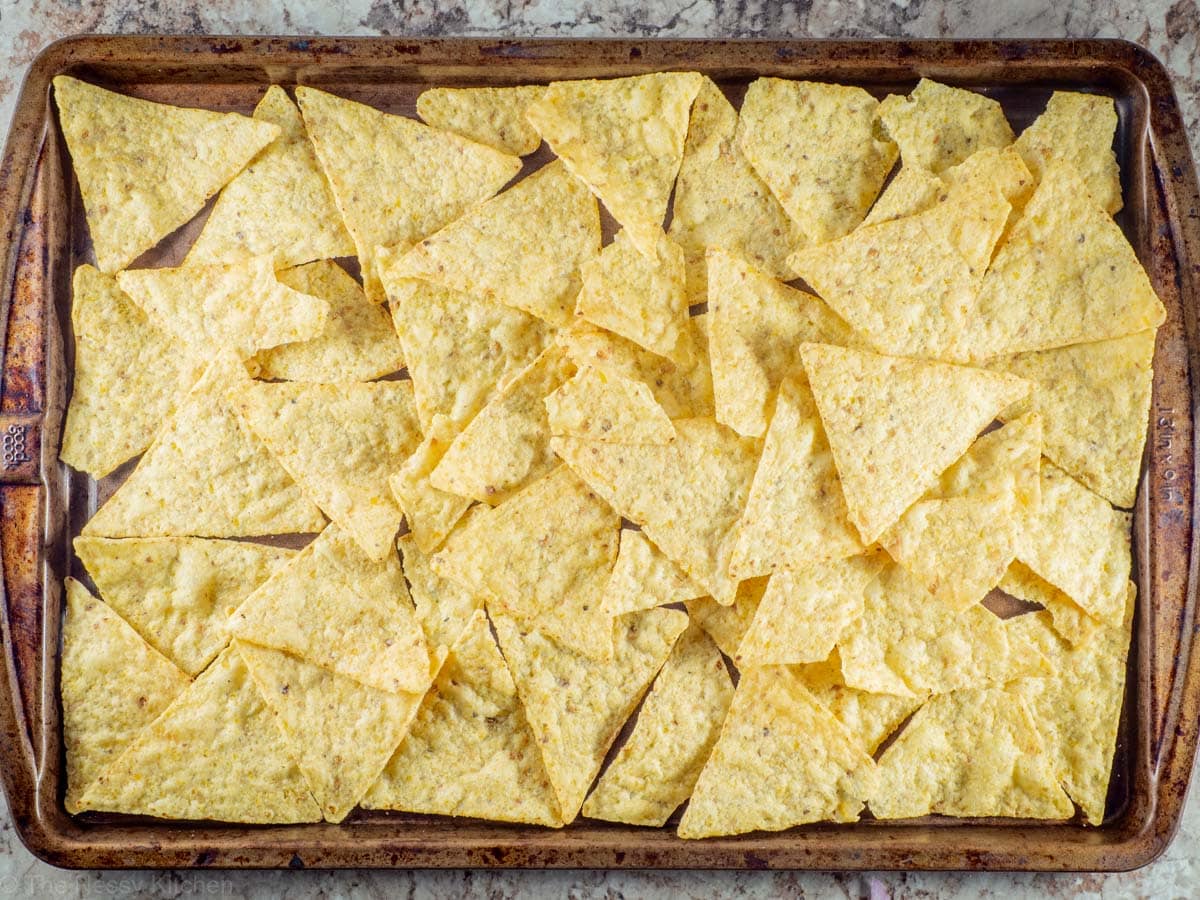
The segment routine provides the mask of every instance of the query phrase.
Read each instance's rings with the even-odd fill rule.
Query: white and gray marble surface
[[[0,0],[0,123],[7,124],[25,68],[38,51],[57,38],[76,33],[220,33],[449,36],[820,37],[1119,37],[1139,42],[1161,57],[1172,73],[1194,147],[1200,139],[1200,8],[1196,0],[909,0],[876,3],[869,0],[732,0],[645,0],[641,2],[544,0],[201,0]],[[13,830],[6,807],[0,806],[0,897],[227,897],[354,898],[669,897],[1022,898],[1063,897],[1112,898],[1184,898],[1200,896],[1200,795],[1191,796],[1179,835],[1160,861],[1138,872],[1113,875],[1059,875],[884,873],[851,874],[716,872],[514,872],[492,871],[201,872],[66,872],[49,867],[26,852]]]

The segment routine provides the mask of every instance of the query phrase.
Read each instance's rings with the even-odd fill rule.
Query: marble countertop
[[[633,4],[610,0],[468,0],[285,0],[0,0],[0,121],[6,128],[26,66],[39,50],[57,38],[80,32],[255,33],[372,35],[722,37],[1121,37],[1145,45],[1165,62],[1173,75],[1195,152],[1200,136],[1200,8],[1196,0],[1007,0],[980,4],[965,0],[834,0],[830,2],[759,0],[659,0]],[[1159,861],[1137,872],[1113,875],[1058,875],[886,873],[845,874],[730,872],[409,872],[68,872],[52,868],[32,857],[16,837],[6,807],[0,805],[0,897],[193,896],[275,897],[286,891],[293,898],[409,896],[414,898],[607,897],[801,897],[892,898],[1193,897],[1200,891],[1200,794],[1192,792],[1178,837]]]

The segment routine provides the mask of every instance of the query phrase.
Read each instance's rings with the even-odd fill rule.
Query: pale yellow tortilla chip
[[[238,651],[231,645],[147,728],[143,730],[121,756],[82,797],[82,808],[155,816],[160,818],[276,824],[320,821],[322,816],[274,713],[263,698]]]
[[[869,213],[858,227],[864,228],[916,214],[932,207],[945,192],[946,186],[942,179],[928,170],[915,165],[902,165],[872,206]]]
[[[1135,502],[1150,415],[1155,331],[1147,330],[1126,337],[995,359],[988,366],[1027,379],[1035,384],[1027,405],[1042,416],[1046,457],[1118,507],[1131,508]],[[1001,417],[1012,418],[1011,409]]]
[[[73,387],[64,427],[60,459],[72,467],[100,479],[143,450],[200,377],[206,362],[189,353],[167,332],[158,327],[118,286],[113,276],[104,275],[90,265],[81,265],[74,272],[71,316],[75,342],[75,361]]]
[[[604,593],[602,607],[607,615],[617,616],[704,596],[704,591],[673,562],[664,555],[639,531],[624,528],[620,533],[619,549],[610,579]]]
[[[584,817],[660,828],[690,794],[714,744],[734,693],[734,685],[719,651],[703,630],[693,624],[680,636],[640,710],[635,727],[582,807]]]
[[[455,88],[434,88],[423,91],[416,101],[417,114],[430,126],[459,134],[473,141],[516,156],[525,156],[536,150],[542,140],[536,130],[526,121],[525,114],[528,107],[539,98],[545,89],[539,85],[510,87]]]
[[[1056,781],[1035,719],[1019,694],[997,687],[988,689],[961,690],[934,697],[915,714],[903,732],[879,759],[879,782],[869,801],[871,812],[879,819],[914,818],[932,813],[954,816],[997,816],[1058,819],[1069,819],[1075,809]]]
[[[690,108],[703,80],[698,73],[663,72],[608,80],[582,80],[551,83],[540,98],[527,109],[526,118],[574,175],[584,181],[623,227],[641,253],[651,259],[659,241],[671,191],[682,160]]]
[[[459,429],[447,418],[437,413],[428,429],[422,442],[414,452],[389,479],[390,488],[420,549],[427,554],[437,549],[471,505],[471,500],[438,489],[429,483],[429,475],[438,464],[446,450],[457,435]]]
[[[505,615],[492,617],[499,643],[541,752],[546,771],[556,793],[563,823],[573,822],[608,750],[668,656],[676,640],[689,623],[686,615],[676,610],[656,609],[618,618],[614,632],[613,658],[609,663],[599,662],[564,648],[537,631],[527,631]]]
[[[310,142],[299,111],[282,87],[272,84],[254,110],[254,119],[278,126],[280,135],[261,153],[220,193],[203,229],[185,258],[185,266],[233,262],[261,255],[272,257],[280,268],[300,265],[315,260],[351,256],[355,253],[354,244],[346,230],[327,181]]]
[[[1048,461],[1044,461],[1041,470],[1041,504],[1036,515],[1030,517],[1018,549],[1018,558],[1039,576],[1064,592],[1083,610],[1102,622],[1117,626],[1123,616],[1126,585],[1131,567],[1131,514],[1113,508],[1104,500]]]
[[[190,683],[188,676],[143,640],[118,614],[92,595],[83,585],[69,577],[65,582],[66,602],[61,669],[61,690],[67,785],[65,802],[68,813],[77,813],[85,808],[80,801],[87,789],[117,758],[142,729],[149,725]]]
[[[237,114],[176,107],[117,94],[61,74],[54,79],[54,97],[83,201],[99,269],[109,273],[122,269],[198,213],[208,198],[238,174],[253,157],[280,134],[278,126]]]
[[[647,386],[642,382],[588,366],[547,396],[545,400],[551,434],[619,444],[667,444],[674,440],[675,432],[670,420]]]
[[[973,191],[985,190],[989,186],[995,186],[1010,204],[1015,214],[1023,210],[1036,185],[1036,181],[1014,144],[1000,149],[991,147],[980,150],[957,165],[945,170],[941,175],[943,182],[950,187]]]
[[[862,691],[848,686],[842,677],[840,658],[836,649],[827,660],[802,666],[795,669],[805,686],[842,724],[866,753],[873,755],[879,746],[899,728],[925,701],[925,695],[909,697]]]
[[[377,690],[279,651],[239,641],[234,643],[268,705],[274,712],[301,771],[326,821],[338,823],[351,811],[379,776],[414,719],[422,697],[422,693],[393,693]]]
[[[1013,143],[1014,135],[998,102],[981,94],[922,78],[909,96],[890,95],[879,104],[878,116],[898,146],[905,166],[917,166],[936,174],[963,161],[979,150],[988,147],[1001,148]]]
[[[939,475],[962,454],[999,412],[1029,392],[1029,383],[1013,376],[965,367],[884,356],[825,345],[805,344],[799,348],[837,468],[850,516],[866,545],[872,542],[936,481]]]
[[[452,579],[443,578],[434,571],[429,556],[420,550],[410,533],[398,538],[398,548],[402,555],[404,572],[419,621],[425,634],[427,645],[434,657],[441,651],[448,652],[458,640],[475,610],[484,604],[485,598],[481,593],[466,589]]]
[[[774,278],[785,280],[793,277],[786,258],[806,240],[798,225],[789,218],[764,182],[756,175],[735,141],[738,113],[711,80],[705,77],[692,107],[688,133],[675,190],[669,235],[685,252],[689,304],[703,303],[707,297],[706,248],[717,245],[747,260]]]
[[[416,243],[457,218],[498,191],[520,171],[520,159],[402,116],[394,115],[309,87],[299,86],[294,90],[310,137],[347,229],[356,245],[366,292],[376,303],[384,299],[375,262],[376,247]]]
[[[257,353],[258,376],[267,380],[311,381],[315,382],[370,381],[399,370],[404,364],[400,342],[386,312],[371,302],[353,278],[336,263],[325,259],[277,273],[280,283],[303,293],[321,298],[330,305],[324,329],[317,336],[305,341],[284,344]]]
[[[335,525],[331,525],[285,567],[265,582],[233,612],[228,627],[235,637],[247,642],[283,651],[379,690],[395,693],[422,693],[432,680],[430,655],[407,589],[396,550],[381,562],[367,558],[354,540]]]
[[[672,444],[624,446],[566,437],[552,437],[551,448],[591,487],[625,518],[640,525],[649,539],[714,598],[727,606],[733,601],[737,583],[727,570],[734,540],[734,528],[746,503],[759,452],[757,442],[743,438],[711,419],[684,419],[674,422],[677,438]]]
[[[702,627],[724,654],[732,659],[736,656],[740,645],[755,616],[769,583],[769,578],[752,578],[741,582],[737,588],[734,604],[728,605],[719,604],[712,597],[703,597],[686,601],[685,605],[692,620]]]
[[[760,831],[778,831],[815,821],[856,822],[865,802],[874,792],[877,776],[875,764],[834,716],[811,695],[795,672],[787,667],[760,667],[743,672],[719,738],[697,782],[690,803],[677,830],[681,838],[697,838]]]
[[[286,472],[242,424],[225,399],[228,386],[246,377],[241,363],[226,354],[218,357],[181,403],[172,418],[165,423],[131,475],[101,507],[83,529],[83,534],[108,537],[193,535],[212,537],[232,537],[315,532],[324,527],[325,519]]]
[[[786,377],[780,386],[765,443],[744,510],[738,523],[729,570],[734,577],[742,578],[824,562],[859,554],[866,548],[851,522],[833,456],[807,381],[802,373]]]
[[[1118,119],[1114,101],[1108,97],[1072,92],[1055,91],[1043,112],[1017,139],[1016,146],[1030,170],[1040,179],[1048,166],[1059,161],[1069,163],[1078,171],[1095,203],[1112,215],[1122,208],[1120,174],[1113,146]]]
[[[118,284],[156,323],[172,334],[186,352],[207,357],[227,349],[244,360],[259,350],[318,337],[325,329],[330,307],[325,300],[297,291],[276,279],[271,257],[258,257],[234,263],[192,267],[127,270],[117,274]]]
[[[229,641],[228,613],[297,554],[294,550],[248,542],[181,537],[113,539],[81,536],[74,540],[74,549],[105,600],[136,629],[143,639],[193,678],[211,662]]]
[[[579,269],[600,254],[601,230],[598,206],[584,184],[572,176],[562,164],[554,161],[508,190],[468,211],[412,248],[402,241],[397,253],[380,254],[378,270],[385,279],[415,278],[528,312],[557,327],[569,322],[580,286]]]
[[[539,747],[506,664],[492,636],[486,616],[481,609],[473,614],[445,663],[431,692],[427,695],[410,730],[381,775],[362,800],[365,809],[389,809],[560,827],[562,823],[557,797],[546,772]]]
[[[388,479],[415,450],[422,439],[414,410],[412,385],[404,381],[322,384],[303,382],[264,383],[247,380],[231,388],[230,399],[245,422],[323,512],[353,535],[370,558],[381,559],[392,551],[402,515],[388,488]]]
[[[1001,591],[1024,602],[1039,604],[1049,613],[1054,630],[1073,647],[1079,647],[1087,643],[1101,626],[1097,620],[1085,612],[1065,593],[1047,582],[1018,560],[1014,560],[998,586]]]
[[[897,146],[885,137],[877,116],[878,102],[862,88],[773,78],[759,78],[748,87],[737,126],[737,145],[789,215],[812,243],[819,244],[844,236],[862,221],[897,158]]]

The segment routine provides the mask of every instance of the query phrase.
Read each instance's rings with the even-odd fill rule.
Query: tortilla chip
[[[470,210],[412,248],[379,258],[381,278],[415,278],[528,312],[557,327],[569,322],[580,286],[579,269],[600,254],[601,232],[598,206],[585,187],[557,160],[517,183],[514,187]]]
[[[1118,507],[1131,508],[1135,502],[1150,414],[1155,331],[1149,330],[1120,338],[1001,358],[990,362],[988,366],[1032,381],[1035,386],[1028,403],[1043,418],[1045,456]],[[1003,417],[1010,418],[1013,412],[1007,410]]]
[[[209,198],[237,175],[256,154],[279,136],[278,126],[236,114],[181,108],[120,95],[61,74],[54,79],[54,98],[81,193],[99,270],[111,273],[124,268],[199,212]]]
[[[434,488],[427,479],[459,432],[452,421],[437,413],[420,445],[389,480],[389,485],[417,544],[423,552],[432,553],[438,548],[470,506],[471,500]]]
[[[299,111],[282,87],[272,84],[254,110],[254,119],[278,126],[280,136],[260,154],[221,192],[201,233],[187,253],[186,266],[236,262],[258,256],[270,256],[281,269],[313,261],[354,255],[354,244],[346,230],[328,184],[318,162]]]
[[[1098,620],[1115,626],[1120,623],[1124,610],[1126,584],[1130,576],[1131,561],[1130,538],[1132,514],[1111,508],[1107,501],[1089,490],[1060,469],[1047,461],[1041,467],[1041,504],[1037,514],[1030,517],[1018,549],[1017,557],[1039,576],[1064,592],[1081,608]]]
[[[902,165],[872,206],[869,213],[858,227],[863,228],[916,214],[932,207],[946,190],[946,185],[938,176],[923,168],[913,165]]]
[[[1021,562],[1014,559],[999,585],[1000,590],[1022,601],[1041,605],[1050,616],[1054,630],[1073,647],[1079,647],[1089,642],[1100,626],[1099,622],[1085,612],[1066,594],[1041,578]]]
[[[624,528],[620,533],[619,549],[610,579],[604,593],[602,607],[606,614],[613,617],[704,596],[704,591],[675,564],[664,555],[639,531]]]
[[[655,609],[617,619],[612,662],[601,663],[562,647],[537,631],[526,631],[507,616],[492,617],[499,642],[558,800],[563,823],[573,822],[610,746],[667,658],[678,636],[687,628],[687,615],[673,609]]]
[[[314,338],[323,333],[330,310],[327,301],[298,291],[276,279],[271,257],[259,257],[235,263],[190,267],[129,270],[117,273],[117,283],[155,322],[173,335],[191,353],[208,357],[228,349],[243,360],[262,349]]]
[[[628,233],[635,247],[648,258],[654,258],[672,189],[682,158],[690,108],[703,80],[698,73],[666,72],[606,80],[581,80],[550,83],[542,96],[528,108],[525,116],[574,175],[584,181]]]
[[[226,354],[216,358],[159,432],[134,471],[84,527],[82,534],[107,537],[192,535],[212,537],[232,537],[315,532],[324,527],[325,519],[281,466],[239,421],[226,400],[227,387],[246,375],[241,363]]]
[[[311,796],[299,766],[273,712],[254,683],[240,653],[231,645],[148,727],[142,730],[122,755],[83,796],[82,808],[155,816],[160,818],[274,824],[321,821],[321,810]]]
[[[980,150],[957,165],[945,170],[941,176],[944,183],[950,187],[975,192],[986,190],[988,186],[996,187],[1012,207],[1015,214],[1023,210],[1036,185],[1036,181],[1014,144],[1000,149],[991,147]]]
[[[785,378],[780,386],[765,443],[746,506],[738,523],[730,565],[731,576],[739,578],[769,574],[781,569],[793,569],[855,555],[866,549],[851,521],[835,464],[808,382],[802,373]]]
[[[743,673],[718,740],[700,776],[678,831],[681,838],[697,838],[760,831],[779,831],[797,825],[823,820],[855,822],[867,798],[873,795],[877,776],[873,760],[861,749],[841,724],[809,693],[796,673],[786,667],[753,668]]]
[[[443,578],[434,571],[429,556],[418,548],[413,535],[409,534],[398,538],[398,546],[403,558],[403,570],[427,644],[435,658],[440,651],[444,657],[458,640],[475,610],[484,604],[483,594],[465,589],[452,579]]]
[[[115,761],[137,734],[154,720],[191,681],[184,673],[150,646],[126,622],[73,578],[65,579],[67,613],[63,628],[61,687],[64,744],[66,749],[67,783],[65,803],[68,812],[77,813],[86,808],[80,801],[89,787]]]
[[[71,315],[75,344],[75,362],[73,386],[64,427],[60,458],[71,467],[100,479],[126,461],[144,450],[202,373],[205,362],[182,350],[169,333],[156,326],[118,287],[115,279],[88,265],[80,265],[74,272]]]
[[[925,695],[909,697],[861,691],[847,685],[842,677],[840,658],[835,650],[827,660],[802,666],[795,669],[804,685],[822,705],[836,717],[867,754],[874,755],[878,747],[900,727],[925,701]]]
[[[231,391],[231,398],[244,420],[313,501],[332,519],[350,532],[370,558],[379,560],[392,552],[402,515],[388,488],[387,478],[415,451],[422,437],[415,416],[411,384],[401,381],[361,383],[343,382],[334,384],[253,382],[247,379]]]
[[[721,604],[733,603],[737,582],[727,572],[734,539],[734,528],[746,503],[758,456],[757,443],[739,436],[710,419],[685,419],[674,422],[677,440],[669,445],[617,445],[568,437],[553,437],[550,446],[581,478],[625,518],[640,525],[648,538]]]
[[[285,344],[258,353],[259,377],[268,380],[328,382],[373,380],[401,369],[404,365],[400,342],[386,313],[370,301],[354,279],[335,262],[324,260],[278,273],[277,278],[283,284],[300,292],[321,298],[330,305],[324,330],[311,340]]]
[[[416,101],[417,114],[429,125],[461,135],[468,139],[512,155],[525,156],[535,151],[541,142],[540,136],[525,118],[526,109],[542,95],[544,88],[538,84],[518,87],[450,88],[434,88],[423,91]]]
[[[521,704],[514,681],[493,638],[482,609],[474,613],[442,669],[432,691],[426,697],[409,732],[361,804],[367,809],[388,809],[553,826],[562,826],[556,794],[549,780],[535,736]]]
[[[731,659],[736,656],[741,643],[754,618],[769,584],[769,578],[752,578],[738,584],[734,603],[730,605],[719,604],[712,597],[704,597],[686,601],[686,607],[690,616],[714,641],[723,653]]]
[[[1001,148],[1013,143],[1014,135],[998,102],[981,94],[922,78],[908,97],[890,95],[879,104],[878,116],[899,148],[904,165],[920,167],[936,174],[963,161],[979,150],[988,147]]]
[[[644,383],[589,366],[582,369],[572,378],[545,398],[551,434],[618,444],[667,444],[674,440],[675,432],[670,420]]]
[[[238,641],[235,645],[268,705],[273,710],[314,799],[328,822],[341,822],[374,783],[406,733],[420,705],[422,694],[380,691],[278,651]]]
[[[704,302],[707,297],[706,248],[717,245],[746,260],[772,277],[784,280],[793,277],[786,257],[806,239],[798,225],[789,218],[764,182],[756,175],[735,141],[738,113],[711,80],[705,76],[692,107],[690,125],[675,190],[669,237],[683,249],[686,258],[687,290],[690,304]]]
[[[249,542],[180,537],[116,539],[76,537],[73,547],[100,591],[110,604],[155,649],[192,677],[204,670],[229,641],[228,613],[297,554],[293,550]]]
[[[798,224],[811,243],[820,244],[845,235],[858,225],[875,199],[898,154],[896,145],[884,137],[876,115],[879,103],[862,88],[761,77],[748,86],[737,126],[737,145],[789,215]]]
[[[241,640],[288,653],[379,690],[395,693],[422,693],[431,681],[431,661],[395,551],[381,562],[367,558],[352,538],[335,525],[331,525],[294,559],[247,598],[231,615],[229,630]]]
[[[550,343],[551,331],[542,321],[519,310],[476,299],[470,295],[407,279],[391,279],[385,264],[382,277],[391,301],[393,323],[403,347],[403,356],[412,379],[418,415],[423,429],[430,429],[434,416],[440,413],[463,426],[497,395],[501,386],[531,365]]]
[[[1055,91],[1043,112],[1017,139],[1016,146],[1030,170],[1041,180],[1047,167],[1061,161],[1070,164],[1081,175],[1088,193],[1098,205],[1112,215],[1122,208],[1120,174],[1113,146],[1118,119],[1114,101],[1108,97],[1072,92]]]
[[[298,86],[295,91],[306,127],[347,228],[357,249],[367,296],[377,303],[384,299],[375,262],[376,247],[417,243],[496,193],[521,170],[520,159],[402,116],[394,115],[310,87]]]
[[[978,434],[1005,408],[1028,392],[1030,384],[1013,376],[940,363],[902,359],[824,345],[804,344],[799,348],[841,480],[848,511],[865,544],[873,543],[908,507],[936,483],[938,476],[967,450]]]
[[[876,552],[827,563],[819,563],[804,569],[778,572],[771,577],[753,618],[737,649],[734,659],[739,669],[763,665],[790,665],[825,661],[847,628],[862,616],[864,609],[864,592],[887,562],[882,554]]]
[[[872,813],[879,819],[913,818],[933,813],[954,816],[998,816],[1061,819],[1072,817],[1074,807],[1055,779],[1037,723],[1019,694],[998,688],[965,690],[934,697],[914,715],[907,727],[879,759],[879,783],[869,802]]]

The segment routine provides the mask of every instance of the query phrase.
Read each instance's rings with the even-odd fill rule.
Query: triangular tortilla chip
[[[653,254],[648,257],[639,252],[626,231],[622,229],[597,257],[586,262],[582,269],[582,286],[576,301],[576,314],[589,321],[633,341],[644,348],[668,357],[673,354],[687,320],[689,302],[685,290],[685,268],[683,250],[664,235],[660,236]]]
[[[734,602],[724,606],[708,596],[686,601],[685,605],[690,616],[714,641],[723,653],[731,659],[737,655],[738,649],[757,612],[770,580],[764,577],[748,579],[738,584]]]
[[[118,284],[155,322],[173,335],[191,353],[207,356],[227,349],[243,360],[262,349],[315,338],[324,332],[330,309],[325,300],[297,291],[276,278],[271,257],[258,257],[234,263],[192,267],[127,270],[117,274]]]
[[[878,102],[862,88],[773,78],[759,78],[748,87],[737,126],[737,145],[792,219],[796,221],[811,243],[820,244],[845,235],[861,222],[897,158],[897,145],[884,137],[877,116]]]
[[[424,439],[415,451],[389,479],[389,485],[417,544],[423,552],[432,553],[437,549],[471,505],[471,500],[438,489],[430,484],[428,478],[459,431],[448,418],[437,413],[427,431]]]
[[[706,248],[717,245],[746,260],[773,277],[785,280],[793,277],[786,257],[806,240],[798,225],[789,218],[764,182],[756,175],[735,141],[738,114],[713,81],[705,76],[692,108],[687,139],[676,185],[669,236],[683,249],[686,257],[687,289],[690,304],[703,303],[707,297]]]
[[[194,535],[212,537],[232,537],[315,532],[324,527],[325,519],[292,479],[238,419],[225,398],[229,385],[246,376],[241,363],[226,354],[215,359],[160,431],[132,474],[85,525],[83,534],[109,537]]]
[[[404,364],[400,341],[386,312],[370,301],[354,279],[335,262],[321,260],[281,272],[276,276],[281,283],[300,292],[321,298],[329,304],[329,312],[324,329],[320,334],[306,341],[285,344],[259,352],[255,359],[261,379],[325,382],[348,381],[370,381],[399,370]]]
[[[328,822],[342,821],[376,780],[410,726],[421,701],[422,693],[392,693],[374,689],[279,651],[237,641],[235,645],[267,703],[275,713],[312,794]]]
[[[262,149],[278,137],[279,127],[237,114],[180,108],[117,94],[61,74],[54,79],[54,95],[60,121],[80,187],[99,270],[116,273],[198,213],[207,199],[233,178]]]
[[[983,327],[975,343],[980,357],[1012,352],[1040,350],[1122,336],[1158,327],[1165,319],[1165,309],[1120,227],[1092,200],[1077,173],[1064,163],[1052,163],[1042,172],[1042,179],[982,282],[978,303]]]
[[[734,693],[733,682],[717,647],[701,628],[693,624],[679,637],[640,710],[635,727],[582,807],[584,817],[660,828],[680,804],[688,798],[712,749]]]
[[[73,386],[64,427],[60,459],[72,467],[100,479],[126,461],[144,450],[202,373],[206,362],[182,349],[169,333],[159,328],[117,285],[116,280],[89,265],[80,265],[74,272],[71,316],[75,342],[75,362]]]
[[[616,616],[697,598],[704,596],[704,591],[675,564],[664,555],[639,531],[625,529],[620,532],[619,549],[609,582],[605,590],[602,606],[607,615]]]
[[[826,563],[820,563],[795,571],[781,571],[772,575],[750,625],[740,643],[734,658],[739,668],[762,665],[790,665],[825,661],[848,627],[862,616],[864,609],[864,594],[869,584],[879,573],[885,562],[880,553],[872,553]]]
[[[1029,519],[1018,549],[1018,558],[1043,579],[1063,591],[1083,610],[1102,622],[1117,625],[1123,616],[1125,591],[1131,567],[1131,514],[1111,508],[1107,501],[1089,490],[1053,464],[1044,461],[1041,470],[1041,502],[1038,512]]]
[[[1101,626],[1098,620],[1087,614],[1065,593],[1047,582],[1018,560],[1014,560],[998,586],[1001,591],[1024,602],[1041,605],[1050,616],[1055,631],[1073,647],[1079,647],[1087,643]]]
[[[818,297],[787,286],[752,267],[749,263],[717,247],[708,250],[708,286],[710,351],[717,420],[747,437],[761,437],[767,430],[770,402],[782,379],[799,365],[795,345],[808,341],[848,346],[861,344],[847,325]]]
[[[396,550],[380,562],[368,559],[350,536],[332,524],[295,558],[247,598],[230,618],[229,631],[244,641],[284,651],[375,688],[395,693],[421,693],[428,687],[432,676],[430,657],[406,587]]]
[[[376,247],[419,242],[497,192],[520,171],[520,159],[402,116],[394,115],[310,87],[298,86],[295,92],[309,134],[347,229],[355,241],[367,296],[378,303],[384,299],[375,264]]]
[[[963,161],[978,150],[988,147],[1001,148],[1013,143],[1014,135],[998,102],[981,94],[922,78],[908,97],[890,95],[879,104],[878,116],[898,146],[905,166],[914,166],[938,173]]]
[[[1118,507],[1130,508],[1134,505],[1150,415],[1155,331],[1147,330],[1126,337],[1007,357],[991,361],[988,367],[1009,372],[1033,382],[1035,386],[1027,405],[1042,416],[1046,457]],[[1012,418],[1012,410],[1002,417]]]
[[[434,88],[421,92],[416,105],[418,115],[431,126],[453,132],[473,141],[516,156],[525,156],[536,150],[542,139],[525,118],[526,108],[540,97],[545,89],[539,85],[512,87],[454,88]]]
[[[873,755],[879,746],[914,712],[925,702],[925,694],[909,697],[862,691],[848,686],[842,677],[840,657],[835,649],[827,660],[798,667],[794,670],[814,697],[837,718],[866,753]]]
[[[251,430],[260,438],[272,454],[326,514],[353,535],[370,558],[381,559],[392,551],[402,515],[388,488],[388,478],[415,450],[422,439],[415,413],[411,383],[400,381],[325,384],[253,382],[248,379],[231,390],[230,398]]]
[[[459,638],[475,610],[483,605],[485,598],[481,593],[465,589],[454,580],[443,578],[434,571],[429,556],[419,549],[410,533],[399,538],[398,546],[403,558],[403,571],[411,593],[418,619],[426,636],[426,643],[435,659],[441,651],[448,652]]]
[[[759,452],[757,442],[743,438],[711,419],[685,419],[674,422],[677,438],[672,444],[626,446],[566,437],[551,438],[551,449],[622,516],[640,525],[649,539],[717,600],[726,605],[733,603],[737,582],[727,570],[734,540],[734,528],[746,503]]]
[[[557,797],[546,773],[541,754],[506,664],[493,638],[484,612],[476,610],[446,661],[431,692],[426,697],[409,732],[361,804],[367,809],[389,809],[561,827]]]
[[[865,548],[849,516],[834,458],[807,381],[802,373],[785,378],[780,386],[771,422],[745,508],[737,526],[735,543],[730,562],[730,573],[739,578],[769,574],[780,569],[792,569],[860,554]]]
[[[944,472],[935,486],[880,537],[880,545],[933,595],[957,611],[981,601],[1002,579],[1015,555],[1028,517],[1037,511],[1040,494],[1041,424],[1036,414],[1012,422],[979,438],[961,459]]]
[[[276,125],[281,135],[249,164],[244,171],[223,189],[184,263],[189,266],[233,262],[261,255],[270,256],[281,269],[317,260],[354,255],[354,244],[344,226],[330,188],[310,142],[299,111],[282,87],[272,84],[254,110],[254,119]]]
[[[248,542],[182,537],[115,539],[78,536],[73,547],[104,598],[155,649],[193,677],[201,672],[229,641],[228,615],[252,592],[297,554],[294,550]]]
[[[879,819],[913,818],[933,813],[955,816],[995,816],[1065,819],[1073,814],[1072,804],[1055,779],[1037,723],[1025,702],[1015,693],[999,688],[962,690],[934,697],[914,715],[907,727],[879,759],[879,784],[869,800],[871,812]]]
[[[811,695],[795,672],[787,667],[760,667],[743,672],[719,738],[699,778],[678,832],[683,839],[761,831],[778,831],[814,821],[856,822],[866,799],[873,795],[876,779],[875,764],[834,716]]]
[[[1113,146],[1118,120],[1114,100],[1108,97],[1074,92],[1055,91],[1043,112],[1017,139],[1016,146],[1029,169],[1040,179],[1047,167],[1060,160],[1072,165],[1083,179],[1088,192],[1098,206],[1112,215],[1122,208],[1120,174]]]
[[[500,645],[541,752],[545,767],[556,794],[564,823],[573,822],[610,746],[667,658],[678,636],[687,628],[687,615],[675,610],[656,609],[619,618],[615,625],[613,661],[604,664],[559,646],[539,632],[523,630],[514,620],[503,616],[492,617]]]
[[[321,821],[321,810],[311,796],[299,766],[271,708],[267,705],[236,648],[231,645],[147,728],[142,731],[124,753],[83,797],[83,808],[155,816],[161,818],[275,824]]]
[[[574,373],[574,366],[559,347],[551,345],[522,372],[513,377],[452,442],[430,475],[430,484],[437,489],[496,505],[558,464],[549,446],[551,436],[545,399]]]
[[[598,207],[584,185],[572,176],[560,162],[552,162],[503,193],[479,205],[406,252],[392,252],[379,258],[379,272],[383,279],[415,278],[528,312],[557,327],[569,322],[580,286],[579,269],[600,253],[601,231]]]
[[[596,368],[587,366],[545,398],[551,434],[619,444],[667,444],[674,440],[675,432],[670,420],[645,383]]]
[[[682,158],[690,108],[703,80],[698,73],[663,72],[608,80],[583,80],[550,83],[541,98],[527,109],[527,118],[574,175],[583,180],[624,228],[641,254],[653,259],[661,233],[669,199]]]
[[[1029,383],[1013,376],[960,366],[883,356],[825,345],[807,344],[799,348],[837,467],[849,514],[866,545],[876,540],[910,505],[935,484],[939,475],[961,456],[999,412],[1029,392]]]
[[[912,165],[902,165],[881,193],[860,225],[860,229],[916,214],[933,206],[946,189],[945,183],[936,175],[921,167]]]
[[[64,624],[61,669],[61,693],[63,713],[63,739],[66,750],[67,782],[65,805],[70,814],[86,808],[79,802],[88,788],[119,756],[140,731],[151,723],[190,683],[188,676],[144,641],[119,615],[95,597],[80,583],[69,577],[65,583],[67,613]]]

